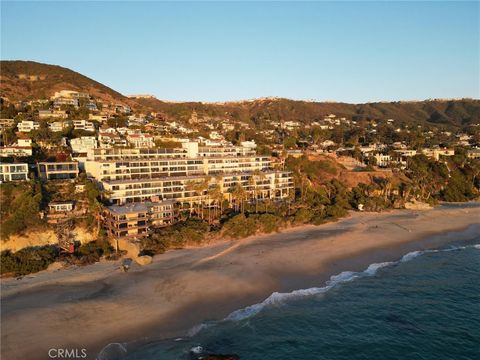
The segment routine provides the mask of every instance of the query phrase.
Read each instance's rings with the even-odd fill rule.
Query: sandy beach
[[[434,209],[421,211],[399,210],[381,213],[354,213],[338,222],[315,226],[308,225],[273,234],[253,237],[238,241],[226,241],[199,248],[176,250],[155,257],[153,264],[143,267],[136,265],[127,273],[119,272],[119,262],[103,262],[89,266],[45,271],[19,279],[1,279],[1,359],[48,359],[48,349],[69,348],[86,349],[89,359],[93,359],[107,343],[143,341],[154,338],[185,336],[192,327],[206,320],[222,319],[235,310],[261,301],[275,291],[284,292],[321,285],[332,275],[346,270],[357,271],[362,270],[372,263],[398,259],[406,252],[440,246],[455,240],[468,240],[480,232],[480,202],[463,206],[440,206]]]

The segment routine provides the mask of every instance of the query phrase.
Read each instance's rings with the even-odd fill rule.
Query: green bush
[[[107,256],[111,254],[114,250],[108,241],[101,239],[83,244],[76,249],[76,254],[78,258],[83,259],[83,262],[90,263],[99,261],[102,256]]]
[[[162,253],[171,248],[181,248],[189,244],[201,244],[206,238],[210,229],[208,222],[199,219],[191,218],[187,220],[179,222],[171,226],[158,229],[150,236],[142,239],[141,243],[142,251],[152,254],[157,254]]]
[[[266,213],[267,214],[262,214],[255,218],[262,232],[267,233],[278,231],[281,226],[283,222],[282,218],[278,216],[272,214]]]
[[[244,238],[253,235],[258,229],[256,221],[252,218],[247,218],[244,214],[240,214],[235,216],[226,222],[223,227],[224,233],[227,236],[238,239],[239,238]]]
[[[45,246],[43,247],[30,247],[22,249],[14,253],[9,250],[1,251],[1,263],[0,270],[1,274],[11,273],[17,276],[24,275],[40,271],[45,269],[58,258],[58,250],[52,246]]]
[[[302,209],[297,210],[294,215],[294,223],[297,224],[305,224],[310,222],[312,218],[312,211],[308,209],[304,208],[300,208]]]

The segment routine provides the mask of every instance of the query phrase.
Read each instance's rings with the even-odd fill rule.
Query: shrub
[[[152,235],[141,240],[142,251],[154,254],[164,253],[168,248],[180,248],[185,246],[190,243],[199,244],[203,242],[209,232],[210,228],[207,221],[193,218],[187,219],[189,220],[179,222],[169,227],[157,229]]]
[[[112,246],[107,241],[102,239],[103,240],[97,240],[86,243],[77,248],[76,253],[77,257],[85,264],[99,261],[102,256],[107,256],[111,254],[114,250]]]
[[[312,218],[312,211],[308,209],[302,208],[298,210],[297,210],[295,214],[294,215],[294,223],[297,224],[302,224],[309,223]]]
[[[253,235],[257,230],[257,224],[253,218],[247,218],[244,214],[240,214],[235,216],[229,220],[225,223],[223,228],[224,230],[224,234],[231,237],[236,239],[241,238],[247,237]]]
[[[283,222],[282,220],[283,219],[278,216],[271,214],[266,213],[266,214],[259,215],[257,220],[260,228],[262,232],[266,233],[270,233],[276,231],[278,231]]]
[[[30,247],[22,249],[14,253],[9,250],[1,251],[1,262],[0,273],[3,274],[11,273],[17,276],[24,275],[40,271],[45,269],[58,258],[58,250],[52,246],[44,246],[42,247]]]

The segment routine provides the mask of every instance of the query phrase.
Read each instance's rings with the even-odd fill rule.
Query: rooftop
[[[158,202],[151,202],[133,203],[125,205],[116,205],[108,206],[107,208],[112,214],[119,215],[127,214],[131,213],[146,212],[152,207],[158,205],[171,205],[175,202],[172,200],[165,200]]]

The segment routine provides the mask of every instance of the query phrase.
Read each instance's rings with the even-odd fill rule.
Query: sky
[[[423,2],[185,2],[71,2],[10,2],[1,0],[1,60],[29,60],[64,66],[96,80],[124,94],[153,94],[159,99],[179,101],[225,101],[274,96],[296,99],[358,103],[378,101],[417,100],[436,98],[480,97],[480,2]]]

